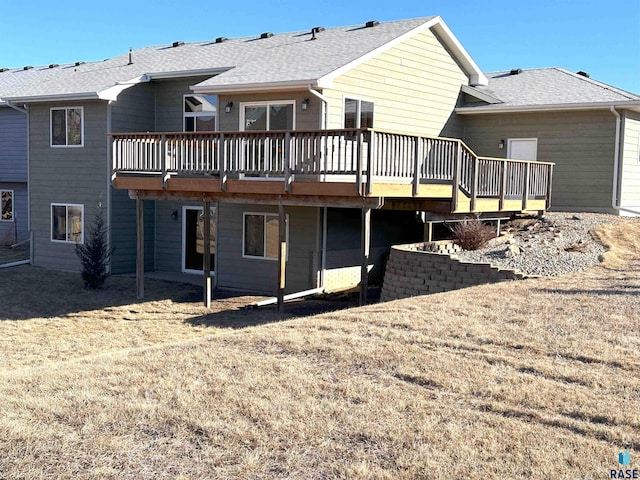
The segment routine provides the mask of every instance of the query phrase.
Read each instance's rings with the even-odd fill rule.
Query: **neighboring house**
[[[463,139],[477,154],[487,156],[531,159],[555,163],[553,187],[553,208],[557,210],[575,210],[609,212],[619,211],[623,214],[640,214],[640,96],[619,89],[591,79],[583,72],[573,73],[560,68],[520,69],[488,74],[488,85],[463,88],[463,104],[455,111],[463,119],[464,129]]]
[[[374,277],[382,271],[385,253],[392,243],[416,241],[423,237],[423,224],[419,214],[501,213],[544,210],[548,207],[551,164],[479,158],[460,141],[465,132],[464,118],[453,113],[461,94],[486,85],[488,80],[439,17],[426,18],[281,34],[265,33],[256,37],[148,47],[100,62],[39,68],[29,82],[4,84],[0,73],[0,98],[12,107],[28,109],[30,205],[33,264],[61,270],[78,270],[75,245],[82,242],[98,207],[105,211],[114,253],[110,269],[115,273],[137,271],[141,281],[143,269],[180,275],[213,273],[217,286],[273,293],[366,286],[368,269]]]
[[[11,108],[0,101],[0,245],[11,245],[28,239],[28,199],[27,176],[27,119],[26,112]]]

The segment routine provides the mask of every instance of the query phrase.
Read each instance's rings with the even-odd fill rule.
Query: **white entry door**
[[[519,139],[508,139],[507,157],[511,159],[522,160],[530,160],[534,161],[537,160],[537,138],[523,138]]]

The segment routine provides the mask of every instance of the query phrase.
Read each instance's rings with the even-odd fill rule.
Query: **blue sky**
[[[327,0],[320,2],[293,0],[246,0],[242,2],[180,2],[164,0],[145,2],[114,0],[107,2],[30,0],[22,2],[3,2],[2,48],[0,52],[0,67],[16,67],[82,61],[102,60],[142,46],[170,43],[177,40],[196,41],[211,39],[221,36],[238,37],[255,35],[265,31],[280,32],[304,30],[320,25],[325,27],[358,24],[374,19],[381,21],[434,15],[440,15],[483,70],[487,72],[506,69],[560,66],[573,71],[584,70],[594,79],[640,94],[640,0],[484,0]]]

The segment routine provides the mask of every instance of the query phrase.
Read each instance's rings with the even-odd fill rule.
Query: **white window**
[[[64,108],[51,108],[50,114],[51,118],[50,140],[52,147],[79,147],[83,146],[83,130],[84,126],[83,107],[66,107]]]
[[[261,213],[244,213],[243,230],[243,257],[277,260],[279,248],[279,217],[277,214]],[[288,239],[288,220],[286,220],[286,235]]]
[[[241,113],[240,124],[240,131],[249,131],[256,130],[260,131],[269,130],[293,130],[295,123],[295,101],[275,101],[272,102],[241,103],[240,109]]]
[[[183,104],[184,124],[184,131],[213,131],[217,130],[218,97],[214,95],[185,95]]]
[[[345,98],[344,103],[344,128],[373,128],[373,122],[374,104],[373,102],[357,99]]]
[[[514,138],[512,139],[508,139],[507,152],[507,158],[517,160],[529,160],[533,161],[537,160],[537,138]]]
[[[51,240],[55,242],[84,243],[84,229],[83,225],[84,213],[84,206],[76,204],[51,204]]]
[[[12,190],[0,190],[0,213],[1,211],[0,221],[5,221],[10,222],[14,221],[14,207],[13,203],[14,193]]]

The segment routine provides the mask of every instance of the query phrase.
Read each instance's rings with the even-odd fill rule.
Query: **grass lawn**
[[[21,261],[29,259],[29,245],[23,245],[18,247],[12,248],[8,246],[0,245],[0,265]]]
[[[286,316],[278,316],[274,308],[246,309],[251,297],[219,298],[211,311],[201,306],[198,287],[147,281],[147,300],[136,302],[133,278],[110,278],[105,291],[84,292],[80,277],[23,266],[0,271],[0,396],[0,477],[5,478],[284,478],[307,479],[352,478],[390,479],[419,478],[609,478],[609,470],[617,468],[616,455],[624,447],[631,451],[632,468],[640,468],[640,277],[640,222],[628,221],[623,228],[602,230],[601,237],[614,247],[604,266],[565,276],[481,286],[465,290],[312,315],[314,310],[327,307],[322,302],[289,304]]]

